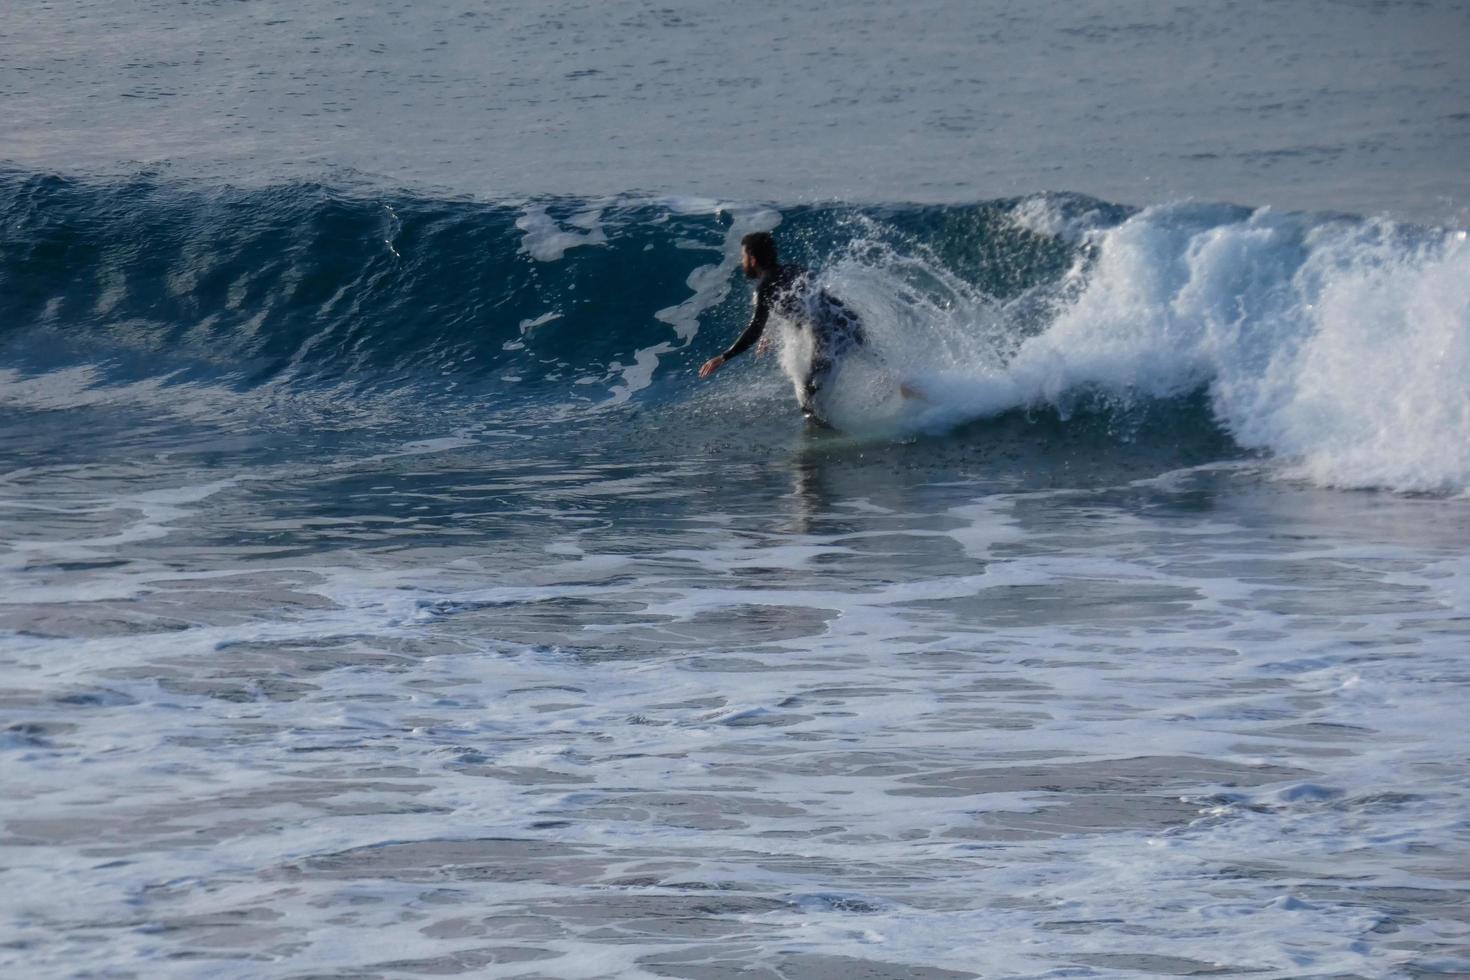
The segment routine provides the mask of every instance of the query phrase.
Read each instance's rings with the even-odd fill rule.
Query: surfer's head
[[[741,243],[742,249],[741,261],[743,271],[748,279],[757,279],[777,267],[777,249],[773,236],[768,232],[755,232],[744,236]]]

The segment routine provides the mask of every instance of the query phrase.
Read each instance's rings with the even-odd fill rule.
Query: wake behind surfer
[[[865,344],[861,320],[850,308],[814,283],[808,270],[800,265],[779,263],[776,244],[769,232],[755,232],[742,238],[741,264],[746,278],[756,282],[755,308],[751,321],[732,346],[702,365],[698,376],[705,378],[760,340],[757,353],[763,353],[770,340],[763,335],[773,311],[807,339],[811,354],[797,381],[799,403],[806,417],[815,421],[822,421],[814,399],[829,381],[840,358]]]

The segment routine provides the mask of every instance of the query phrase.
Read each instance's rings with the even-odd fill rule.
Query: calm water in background
[[[1464,208],[1470,4],[810,5],[298,4],[10,4],[0,28],[0,971],[12,976],[999,977],[1121,976],[1416,977],[1470,974],[1470,732],[1463,720],[1470,635],[1470,256]],[[731,342],[750,311],[736,243],[765,228],[864,316],[875,358],[847,369],[833,410],[846,435],[804,430],[777,364],[748,359],[699,384],[692,369]],[[892,398],[895,375],[925,390],[920,405]]]
[[[1138,206],[1189,197],[1282,208],[1336,209],[1439,221],[1464,212],[1470,90],[1470,11],[1462,2],[1152,2],[1002,4],[936,0],[907,5],[833,2],[781,5],[723,3],[473,2],[398,3],[146,2],[77,2],[8,4],[0,36],[7,121],[3,157],[25,168],[119,174],[145,166],[221,180],[314,179],[356,171],[385,181],[497,197],[649,191],[780,202],[811,199],[968,202],[1040,191],[1072,190]]]

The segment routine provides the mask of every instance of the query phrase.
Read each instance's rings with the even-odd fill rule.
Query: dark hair
[[[764,269],[774,269],[777,264],[777,248],[773,236],[768,232],[755,232],[745,235],[741,242],[742,247],[753,257],[758,265]]]

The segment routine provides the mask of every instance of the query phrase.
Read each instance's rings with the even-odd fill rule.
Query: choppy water
[[[823,34],[729,7],[291,8],[257,5],[7,10],[9,135],[0,134],[0,885],[0,971],[8,976],[1001,977],[1121,976],[1418,977],[1470,974],[1470,727],[1463,722],[1470,632],[1470,244],[1446,175],[1467,134],[1454,108],[1464,4],[996,10],[936,5],[925,19],[864,6],[825,11]],[[733,340],[750,311],[736,243],[761,228],[863,317],[872,356],[844,369],[828,409],[841,434],[803,428],[779,362],[744,358],[702,383],[693,369]],[[1256,153],[1284,135],[1275,109],[1246,112],[1240,128],[1185,113],[1168,91],[1184,70],[1213,113],[1278,94],[1311,122],[1272,164],[1221,164],[1201,140]],[[759,182],[716,160],[759,123],[776,136],[829,114],[836,126],[798,151],[774,141]],[[844,80],[880,139],[858,160],[851,120],[810,100]],[[1312,154],[1341,112],[1393,149]],[[769,79],[797,43],[813,48],[772,110],[735,70]],[[1073,104],[1083,69],[1110,97],[1033,133],[1021,120]],[[480,107],[516,124],[461,128],[454,94],[493,80]],[[1013,114],[998,122],[963,86],[971,64]],[[730,79],[693,70],[697,47],[727,39]],[[1074,39],[1067,72],[1030,64],[1058,32]],[[643,156],[593,155],[597,126],[626,134]],[[104,99],[151,79],[161,88],[135,106]],[[1198,56],[1257,40],[1223,69]],[[963,163],[1003,134],[1012,156]],[[1232,205],[1176,200],[1202,182]],[[334,103],[353,124],[307,122]],[[934,121],[965,104],[971,128]]]
[[[168,470],[123,461],[39,467],[7,476],[6,730],[8,960],[38,974],[137,970],[182,975],[494,973],[498,975],[891,976],[1118,974],[1406,975],[1463,968],[1466,930],[1463,654],[1470,618],[1463,502],[1281,486],[1251,463],[1168,471],[1149,453],[1014,420],[956,442],[864,451],[775,441],[756,454],[736,439],[609,456],[590,439],[549,457],[534,443],[481,432],[459,449],[397,443],[394,453],[220,469],[216,451],[179,453]],[[670,417],[656,412],[633,431],[652,440]]]

